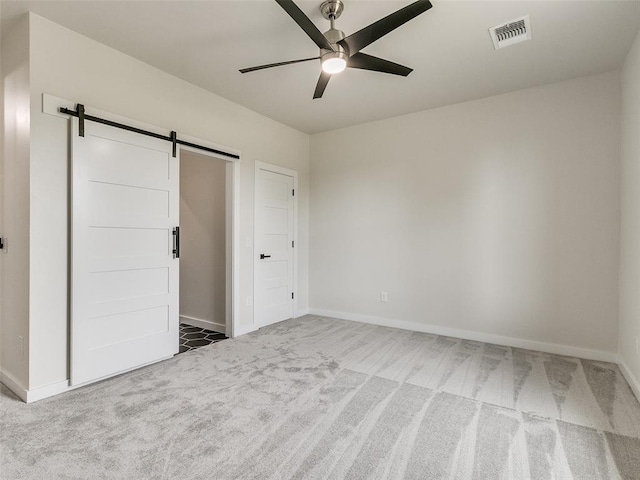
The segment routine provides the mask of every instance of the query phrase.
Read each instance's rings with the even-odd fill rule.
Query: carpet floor
[[[326,318],[307,316],[178,355],[169,360],[26,406],[3,386],[0,392],[0,478],[9,480],[34,479],[582,479],[640,479],[640,406],[615,364],[605,363]]]

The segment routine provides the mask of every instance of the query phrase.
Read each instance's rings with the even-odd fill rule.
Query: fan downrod
[[[344,3],[340,0],[325,0],[320,6],[320,10],[324,18],[328,20],[334,20],[339,18],[342,12],[344,7]]]

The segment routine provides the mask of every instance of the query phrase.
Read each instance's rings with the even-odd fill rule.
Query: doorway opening
[[[223,340],[232,335],[231,321],[232,297],[232,239],[233,163],[198,151],[180,148],[180,292],[179,307],[180,329],[180,353]]]

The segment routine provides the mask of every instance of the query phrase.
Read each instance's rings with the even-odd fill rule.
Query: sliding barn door
[[[171,143],[96,123],[85,122],[85,137],[78,136],[78,119],[73,118],[72,154],[71,311],[71,384],[76,385],[100,379],[171,356],[178,352],[178,298],[179,261],[173,255],[174,241],[173,229],[179,224],[179,159],[171,156]]]

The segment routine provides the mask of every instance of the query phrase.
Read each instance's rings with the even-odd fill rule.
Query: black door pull
[[[179,226],[178,226],[174,228],[172,233],[173,237],[173,249],[172,253],[174,258],[179,258],[180,254],[180,230]]]
[[[271,255],[260,254],[260,259],[271,258]]]

